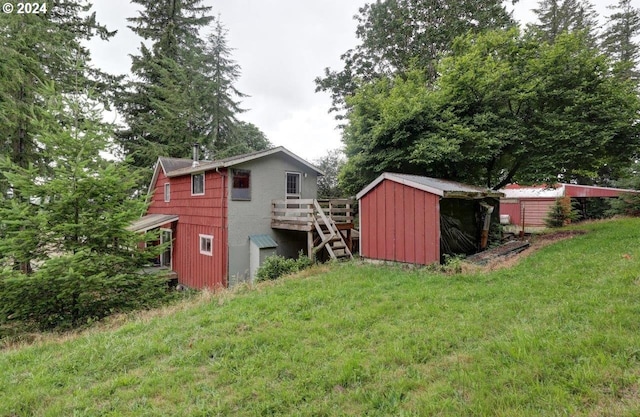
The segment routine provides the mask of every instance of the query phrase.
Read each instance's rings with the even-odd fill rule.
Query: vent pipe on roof
[[[193,146],[193,157],[192,155],[193,161],[192,166],[195,167],[199,165],[199,145],[198,143],[194,143]]]

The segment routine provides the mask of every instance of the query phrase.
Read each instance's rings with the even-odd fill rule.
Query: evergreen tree
[[[598,17],[593,5],[589,0],[540,0],[537,8],[532,10],[537,14],[539,22],[530,26],[536,34],[539,39],[548,42],[553,43],[558,36],[563,32],[584,31],[588,34],[588,38],[591,46],[595,46],[596,34],[598,26]]]
[[[76,253],[82,251],[105,256],[113,256],[120,268],[134,268],[140,266],[142,253],[136,249],[140,237],[126,230],[126,226],[145,211],[145,200],[132,197],[136,177],[124,164],[105,160],[101,153],[108,151],[113,129],[102,122],[100,108],[83,93],[60,95],[50,83],[42,91],[49,117],[38,121],[38,145],[49,169],[45,175],[31,165],[23,167],[6,157],[0,161],[0,169],[12,188],[15,197],[0,201],[0,264],[16,263],[24,273],[30,273],[32,260],[46,263],[51,257]],[[61,118],[68,121],[64,126],[58,123]]]
[[[618,5],[608,7],[615,12],[608,17],[608,22],[602,37],[602,47],[614,60],[622,65],[622,74],[627,78],[633,78],[638,79],[639,76],[637,67],[640,56],[640,43],[634,39],[640,35],[640,8],[634,8],[631,3],[631,0],[619,0]]]
[[[202,78],[200,70],[204,48],[204,43],[197,34],[214,19],[208,15],[211,7],[202,6],[203,0],[133,0],[143,8],[139,16],[127,19],[133,24],[128,27],[148,43],[141,43],[140,54],[132,57],[131,71],[134,77],[127,85],[116,105],[124,118],[127,127],[118,132],[119,142],[135,166],[148,168],[156,161],[158,156],[189,157],[192,142],[204,143],[206,135],[203,127],[205,118],[201,104],[203,99],[199,90]]]
[[[237,128],[239,123],[235,116],[245,111],[240,106],[238,99],[247,96],[237,90],[234,85],[240,75],[240,66],[230,58],[232,49],[228,46],[227,37],[227,31],[218,18],[215,25],[213,33],[208,36],[204,59],[204,82],[202,86],[204,91],[202,104],[210,118],[207,122],[209,128],[207,134],[204,145],[205,152],[210,158],[238,153],[234,148],[240,149],[242,144],[239,140]]]
[[[100,91],[107,100],[109,88],[115,79],[91,67],[88,50],[82,43],[96,36],[106,39],[114,34],[96,22],[95,14],[89,14],[91,4],[85,1],[48,1],[38,3],[44,6],[39,14],[0,14],[0,53],[3,58],[0,63],[0,156],[6,156],[25,169],[30,163],[41,169],[46,167],[38,150],[36,123],[46,116],[43,106],[42,89],[53,80],[57,92],[64,93],[73,91],[78,83],[86,87],[90,86]],[[8,190],[8,183],[0,181],[0,196]],[[80,67],[67,65],[70,61],[81,63]]]

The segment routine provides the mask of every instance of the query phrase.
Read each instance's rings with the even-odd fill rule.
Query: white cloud
[[[326,109],[322,104],[317,106],[292,111],[284,117],[271,129],[265,132],[275,145],[285,147],[296,154],[310,161],[323,156],[331,149],[341,148],[342,144],[340,140],[340,133],[336,128],[336,122],[331,114],[327,114]]]

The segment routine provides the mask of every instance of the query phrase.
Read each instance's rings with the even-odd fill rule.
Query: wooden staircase
[[[285,200],[273,200],[271,211],[271,228],[307,232],[307,255],[312,258],[325,248],[331,259],[353,259],[351,250],[353,226],[353,213],[354,201],[349,199],[329,199],[325,200],[309,199],[289,199]]]
[[[334,221],[331,216],[327,216],[317,200],[314,200],[314,219],[313,224],[318,237],[314,241],[313,254],[325,248],[331,258],[335,260],[342,259],[353,259],[353,256],[341,232]]]

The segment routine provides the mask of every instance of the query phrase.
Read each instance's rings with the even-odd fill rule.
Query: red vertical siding
[[[399,239],[395,238],[395,257],[402,259],[407,259],[406,252],[406,239]],[[402,201],[406,205],[405,199],[405,195],[406,189],[399,187],[394,187],[394,192],[393,201]],[[405,227],[405,220],[408,216],[396,216],[396,226],[398,231],[406,230]]]
[[[386,249],[387,243],[386,239],[387,221],[386,204],[385,206],[387,189],[386,185],[387,181],[384,181],[378,188],[377,192],[374,194],[377,214],[375,225],[377,239],[375,240],[376,248],[376,252],[381,259],[392,259],[386,257]]]
[[[519,200],[513,200],[513,202],[500,202],[500,214],[509,215],[511,224],[520,225],[521,223],[521,206]]]
[[[438,262],[440,257],[439,240],[439,196],[388,180],[384,180],[376,187],[361,198],[361,237],[362,241],[361,254],[368,258],[423,264]]]
[[[397,217],[397,207],[398,203],[395,198],[396,191],[396,187],[393,187],[391,182],[386,182],[384,185],[386,189],[384,202],[385,206],[385,240],[386,244],[384,246],[385,250],[384,253],[385,259],[397,259],[397,237],[396,233]]]
[[[415,246],[415,262],[419,264],[426,264],[426,233],[425,228],[426,226],[424,214],[426,210],[425,203],[424,192],[415,192],[420,190],[411,189],[414,194],[415,214],[414,212],[415,225],[415,234],[413,242],[409,242]],[[406,212],[402,211],[402,215],[406,215]]]
[[[177,272],[179,282],[194,288],[213,288],[227,285],[228,268],[227,263],[228,256],[227,231],[227,213],[226,172],[207,171],[205,175],[205,194],[201,196],[191,196],[191,175],[174,178],[167,178],[163,172],[159,173],[148,214],[173,214],[179,216],[174,236],[173,269]],[[213,256],[204,255],[199,252],[199,234],[213,235]],[[171,182],[171,198],[169,202],[164,202],[164,192],[163,187],[166,182]]]
[[[415,203],[415,189],[408,187],[402,188],[403,192],[405,208],[404,212],[406,213],[403,220],[404,226],[403,230],[405,231],[405,239],[403,239],[405,248],[404,257],[408,263],[415,263],[417,258],[415,245],[409,243],[415,240],[416,233],[415,224],[415,214],[416,210]]]

